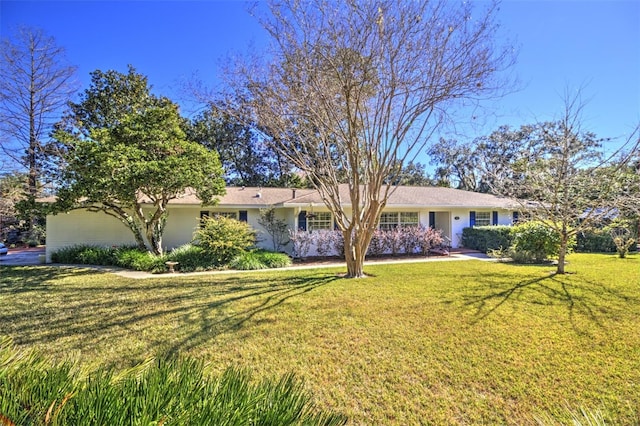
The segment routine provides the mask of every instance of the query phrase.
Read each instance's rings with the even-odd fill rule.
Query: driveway
[[[10,249],[7,255],[0,256],[0,266],[13,266],[36,265],[43,264],[40,260],[40,255],[45,255],[45,247],[36,247],[34,248],[18,248]]]

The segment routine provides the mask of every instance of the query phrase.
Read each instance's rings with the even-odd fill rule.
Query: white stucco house
[[[170,202],[168,208],[168,217],[163,239],[163,247],[168,250],[192,241],[193,235],[200,225],[202,216],[220,214],[247,222],[258,231],[260,239],[259,245],[265,248],[273,247],[271,239],[259,224],[260,209],[272,206],[276,208],[278,218],[285,221],[292,230],[305,230],[311,232],[322,229],[334,229],[333,218],[316,190],[307,189],[238,187],[228,187],[216,206],[203,206],[193,192],[186,191],[185,195]],[[491,195],[440,187],[418,187],[400,186],[393,192],[380,218],[379,226],[386,229],[397,226],[428,226],[442,230],[444,236],[448,237],[453,247],[459,247],[463,228],[484,225],[510,225],[517,219],[517,204],[512,200]],[[47,216],[46,259],[50,262],[52,253],[64,247],[83,244],[106,246],[135,244],[130,230],[117,219],[100,212],[92,212],[85,210],[75,210],[70,212]],[[347,186],[344,186],[342,200],[348,200]],[[345,209],[349,210],[349,204],[345,204]]]

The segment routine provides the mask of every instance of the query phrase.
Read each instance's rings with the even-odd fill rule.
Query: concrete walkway
[[[111,268],[98,268],[113,273],[116,275],[127,278],[140,279],[154,278],[158,279],[167,278],[185,277],[209,275],[222,275],[246,273],[262,273],[270,271],[304,270],[326,268],[346,268],[345,262],[319,262],[280,268],[253,270],[229,270],[207,271],[200,272],[153,274],[147,272],[127,270],[119,270]],[[434,256],[417,258],[376,260],[365,261],[365,266],[387,264],[403,264],[432,262],[455,261],[474,260],[495,261],[496,259],[489,258],[485,253],[454,253],[448,256]]]
[[[0,258],[0,266],[31,266],[36,265],[68,268],[91,269],[109,273],[126,278],[139,279],[153,278],[157,279],[211,275],[223,275],[243,273],[258,273],[269,271],[302,270],[324,268],[346,268],[345,263],[338,261],[325,261],[313,262],[281,268],[242,271],[238,270],[222,270],[182,273],[181,272],[160,274],[152,274],[147,272],[128,270],[115,267],[110,267],[93,265],[43,264],[40,256],[44,255],[45,249],[43,247],[24,249],[10,249],[9,254]],[[384,259],[365,260],[365,266],[384,264],[403,264],[431,262],[474,260],[495,260],[480,252],[465,251],[452,253],[448,256],[439,256]]]

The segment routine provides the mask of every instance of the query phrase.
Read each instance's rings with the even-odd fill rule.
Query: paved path
[[[46,266],[92,269],[110,273],[127,278],[140,279],[155,278],[157,279],[222,274],[253,273],[280,270],[301,270],[323,268],[345,268],[344,262],[318,262],[275,269],[242,271],[234,270],[227,270],[181,273],[152,274],[147,272],[129,270],[113,267],[86,265],[48,264]],[[438,256],[374,260],[366,261],[364,265],[391,264],[453,261],[474,260],[495,260],[482,253],[473,252],[453,253],[449,256]],[[45,249],[39,247],[26,249],[10,249],[8,255],[0,257],[0,266],[42,265],[41,256],[45,254]]]
[[[43,263],[40,257],[45,255],[45,247],[36,247],[34,248],[10,248],[7,255],[0,256],[0,266],[16,266],[35,265],[39,265]]]
[[[298,270],[325,268],[346,268],[345,262],[324,262],[322,263],[312,263],[301,265],[296,265],[284,268],[253,270],[242,271],[236,270],[227,270],[196,272],[182,273],[178,272],[174,274],[155,274],[139,271],[108,269],[116,275],[128,278],[140,279],[153,278],[168,278],[223,274],[256,273],[271,271]],[[479,260],[491,261],[496,259],[489,258],[485,253],[456,253],[449,256],[435,256],[420,258],[381,260],[375,260],[365,261],[365,265],[392,264],[433,262],[450,261]]]

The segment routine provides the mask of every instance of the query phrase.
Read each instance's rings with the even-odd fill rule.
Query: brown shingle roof
[[[398,186],[389,199],[386,207],[440,207],[453,208],[457,207],[466,208],[514,208],[518,205],[512,200],[488,194],[484,194],[443,187],[422,187]],[[310,204],[322,204],[323,202],[318,192],[312,189],[266,188],[248,187],[226,187],[226,195],[220,197],[218,207],[264,207],[272,205],[277,206],[306,206]],[[187,191],[184,196],[171,201],[171,204],[192,205],[199,205],[200,202],[193,191]],[[342,199],[345,205],[349,205],[348,189],[347,185],[341,185],[340,190]]]

